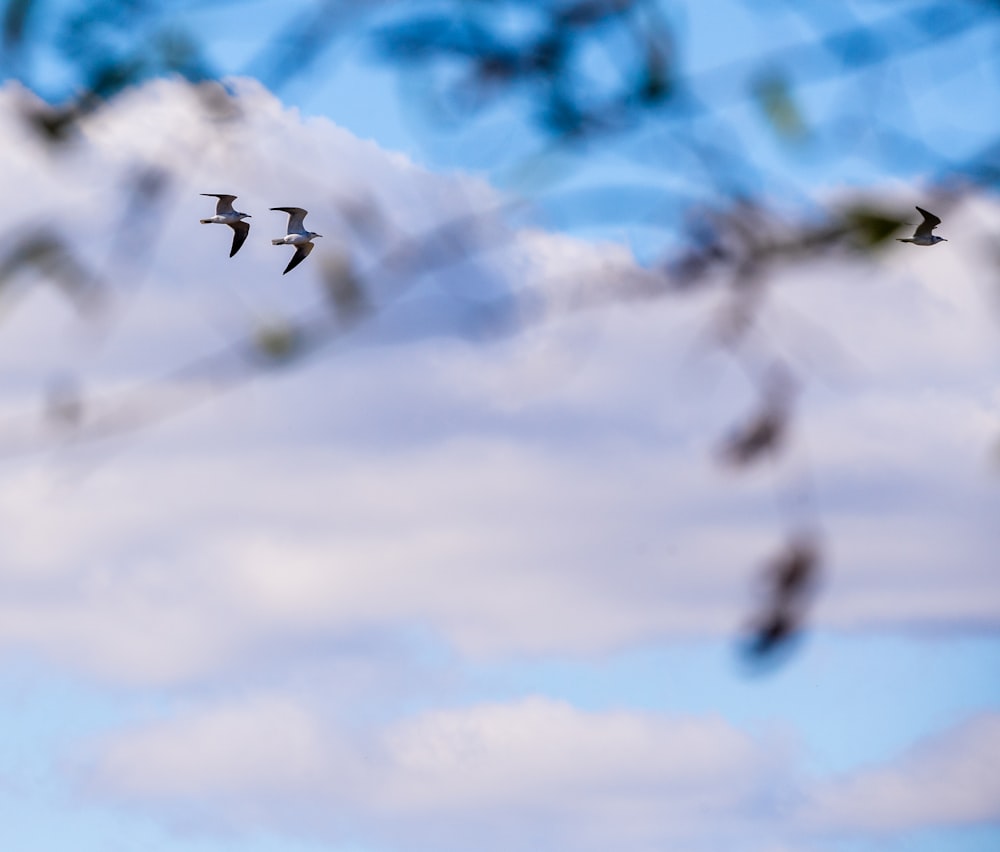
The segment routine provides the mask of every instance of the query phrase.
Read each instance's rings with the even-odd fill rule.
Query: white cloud
[[[640,276],[624,249],[513,227],[488,213],[471,229],[487,249],[424,278],[371,322],[315,358],[220,397],[182,383],[168,392],[213,400],[171,421],[105,445],[7,461],[0,487],[0,647],[168,697],[202,695],[169,717],[109,733],[91,752],[87,782],[100,797],[189,817],[328,835],[405,837],[414,846],[566,849],[774,848],[795,793],[790,755],[714,719],[681,719],[630,710],[589,713],[542,696],[456,708],[436,684],[409,685],[407,637],[422,631],[464,659],[591,655],[683,636],[731,637],[748,616],[753,569],[777,544],[785,516],[774,512],[774,480],[807,466],[831,556],[813,624],[847,629],[995,627],[1000,619],[994,488],[983,464],[1000,415],[995,323],[985,310],[986,262],[966,263],[973,250],[896,251],[880,267],[819,264],[778,283],[760,329],[810,376],[789,464],[733,478],[717,470],[710,455],[718,436],[753,403],[742,376],[706,342],[714,294],[575,310],[612,299],[620,282]],[[81,327],[53,290],[2,305],[0,409],[20,412],[56,369],[79,370],[86,390],[144,382],[252,333],[257,323],[314,305],[327,261],[345,256],[364,269],[382,242],[497,206],[498,194],[471,176],[437,176],[323,121],[303,121],[251,82],[238,84],[246,121],[219,130],[178,82],[160,81],[133,91],[95,118],[78,149],[62,158],[43,155],[9,114],[12,89],[0,96],[0,144],[17,162],[0,180],[35,216],[50,211],[76,250],[111,279],[118,297],[104,325]],[[823,788],[810,813],[815,837],[841,826],[902,827],[918,808],[912,778],[948,777],[955,785],[928,823],[990,818],[974,762],[940,752]],[[125,175],[140,161],[169,169],[172,191],[152,258],[106,260]],[[284,219],[267,207],[302,203],[325,240],[294,275],[280,276],[287,255],[267,243]],[[197,193],[228,190],[254,215],[251,240],[231,261],[226,230],[196,224],[211,202]],[[974,201],[947,220],[975,246],[998,216],[996,205]],[[946,743],[960,756],[995,738],[992,723]],[[388,273],[370,278],[372,297],[389,303],[397,281]],[[429,703],[425,711],[397,717],[401,692]],[[326,677],[299,696],[272,690],[311,679],[319,667]],[[220,359],[222,374],[249,373],[244,353]],[[12,204],[0,212],[0,229],[9,231],[26,211]],[[344,212],[347,201],[370,217],[363,235]],[[20,418],[16,435],[37,437],[35,420]]]
[[[473,831],[480,849],[535,848],[540,844],[566,850],[656,848],[658,844],[679,842],[686,848],[711,848],[711,843],[731,840],[759,822],[759,812],[783,783],[779,757],[785,750],[780,743],[754,740],[718,719],[674,718],[627,711],[589,713],[539,696],[512,702],[424,712],[375,729],[345,729],[283,699],[255,698],[238,704],[203,707],[167,720],[111,735],[95,752],[83,777],[92,792],[190,818],[213,809],[215,818],[280,828],[304,821],[322,836],[335,838],[345,824],[388,842],[405,840],[407,848],[466,848]],[[744,848],[757,848],[758,839],[743,834]]]
[[[996,770],[1000,756],[1000,715],[988,714],[979,716],[916,746],[893,762],[864,769],[851,775],[819,786],[812,798],[806,818],[814,828],[851,833],[887,833],[912,832],[920,828],[1000,821],[1000,782]]]
[[[384,736],[392,769],[386,799],[401,810],[528,808],[543,801],[567,813],[594,808],[613,790],[624,798],[649,798],[660,803],[658,807],[683,811],[695,803],[698,810],[726,810],[753,788],[753,778],[763,762],[760,750],[745,736],[718,719],[666,719],[630,712],[585,713],[563,703],[541,698],[528,698],[511,705],[492,704],[459,710],[439,710],[397,724]],[[731,776],[720,790],[720,778]]]
[[[728,844],[763,852],[783,843],[789,848],[836,848],[845,836],[911,836],[927,828],[970,826],[1000,819],[1000,791],[994,771],[1000,748],[1000,723],[995,715],[983,715],[916,744],[897,759],[835,778],[817,778],[803,771],[805,756],[775,731],[751,735],[718,718],[673,716],[625,709],[592,712],[537,695],[510,701],[426,710],[381,723],[350,721],[309,701],[285,695],[253,695],[189,706],[174,715],[113,732],[89,744],[86,757],[75,763],[75,778],[90,797],[156,813],[174,822],[300,832],[334,841],[353,834],[405,849],[466,849],[472,836],[481,849],[530,848],[650,850],[666,846],[707,850]]]
[[[250,793],[307,793],[330,768],[330,756],[320,728],[309,714],[289,700],[272,697],[258,697],[230,706],[216,706],[202,712],[189,712],[169,721],[134,731],[122,732],[113,737],[101,753],[97,784],[135,798],[198,799]]]
[[[425,623],[469,653],[589,651],[668,632],[728,631],[740,615],[740,586],[747,561],[726,558],[736,535],[746,536],[748,554],[758,533],[732,531],[726,546],[713,542],[709,529],[681,529],[671,514],[687,510],[663,493],[662,478],[679,474],[621,450],[581,471],[570,460],[532,447],[454,438],[416,451],[310,452],[304,457],[242,464],[236,459],[200,461],[197,494],[191,492],[190,471],[171,469],[171,464],[141,464],[126,476],[113,469],[83,485],[91,499],[81,506],[78,490],[48,495],[43,519],[23,495],[45,491],[45,475],[26,475],[12,484],[5,504],[12,525],[8,552],[21,569],[7,571],[2,634],[6,641],[47,649],[58,658],[132,680],[153,681],[207,675],[223,663],[235,664],[259,642],[280,643],[308,631],[318,639]],[[157,482],[155,495],[143,502],[129,499],[142,479]],[[673,577],[668,563],[702,566],[702,572]],[[645,526],[659,515],[664,530],[651,538]],[[62,532],[56,546],[48,533],[53,526]]]
[[[621,248],[511,228],[488,214],[474,229],[493,249],[424,279],[375,321],[320,356],[135,437],[46,466],[33,459],[13,464],[0,489],[0,529],[7,559],[0,569],[0,643],[108,677],[143,683],[199,682],[249,670],[262,646],[294,666],[295,649],[420,627],[465,655],[592,653],[678,636],[731,636],[747,616],[752,571],[777,544],[782,519],[772,512],[772,472],[730,478],[713,469],[713,443],[751,401],[741,376],[704,343],[712,294],[573,313],[639,273]],[[95,118],[80,149],[63,159],[40,155],[8,113],[0,128],[5,149],[17,145],[23,168],[6,176],[8,191],[55,203],[76,245],[94,259],[104,255],[123,173],[140,158],[170,169],[173,194],[150,267],[141,280],[114,278],[124,298],[106,336],[77,329],[40,294],[13,307],[0,342],[15,368],[0,388],[0,405],[14,411],[59,363],[80,369],[87,387],[146,380],[252,330],[250,317],[282,315],[314,303],[325,260],[345,251],[363,268],[379,239],[496,207],[498,196],[474,177],[434,175],[320,120],[305,122],[251,82],[238,84],[246,121],[219,129],[179,82],[159,81],[131,92]],[[996,329],[984,310],[981,273],[949,244],[917,256],[903,247],[880,267],[819,265],[779,283],[761,328],[813,375],[795,435],[815,483],[831,559],[815,623],[847,628],[997,625],[1000,587],[995,572],[994,491],[983,471],[1000,404],[995,375]],[[288,277],[267,236],[284,222],[268,206],[302,203],[325,238],[307,263]],[[196,223],[211,202],[197,192],[228,190],[254,215],[250,242],[230,260],[226,230]],[[367,244],[342,216],[345,199],[381,212]],[[997,219],[995,208],[978,202],[953,217],[957,234]],[[479,340],[486,331],[511,331],[521,310],[549,320],[502,339]],[[96,470],[75,481],[74,466],[96,459]],[[247,369],[242,355],[231,354],[225,369]],[[381,296],[392,292],[390,277],[380,276]]]

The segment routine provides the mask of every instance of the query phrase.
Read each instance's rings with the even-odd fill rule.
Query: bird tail
[[[908,243],[912,243],[913,241],[912,239],[906,238],[896,238],[897,241]]]
[[[201,224],[207,224],[211,223],[210,220],[206,219],[201,219],[199,220]]]
[[[284,240],[282,239],[272,239],[272,242],[271,240],[272,245],[280,245],[284,244]]]

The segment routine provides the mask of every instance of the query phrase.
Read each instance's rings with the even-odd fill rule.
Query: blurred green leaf
[[[208,69],[198,42],[185,32],[174,27],[160,33],[157,40],[157,45],[162,67],[170,71],[176,72],[193,82],[199,82],[213,77]]]
[[[256,350],[273,362],[286,362],[297,354],[300,348],[301,337],[296,327],[284,320],[275,320],[262,325],[255,331],[254,340]]]
[[[784,141],[803,142],[809,134],[808,127],[793,96],[792,88],[787,78],[779,72],[770,72],[758,78],[753,87],[753,97],[771,126]]]
[[[847,210],[844,215],[845,222],[850,232],[864,248],[870,249],[879,247],[893,236],[906,222],[901,218],[870,207],[858,206]]]
[[[338,317],[349,324],[368,311],[369,305],[365,292],[348,259],[342,255],[338,254],[325,260],[322,266],[322,278],[324,290]]]

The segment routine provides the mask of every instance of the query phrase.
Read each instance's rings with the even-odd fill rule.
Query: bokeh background
[[[425,850],[992,850],[1000,847],[1000,203],[1000,5],[984,0],[785,2],[630,0],[298,0],[245,2],[11,0],[2,7],[0,351],[0,848],[16,850],[195,852],[421,852]],[[306,207],[317,249],[287,277],[279,206]],[[247,244],[229,259],[230,230],[197,222],[214,211],[208,193],[234,193],[251,226]],[[914,205],[937,213],[946,242],[927,248],[899,243],[921,219]]]

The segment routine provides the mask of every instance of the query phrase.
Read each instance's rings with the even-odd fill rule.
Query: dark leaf
[[[658,103],[668,99],[674,92],[675,84],[674,74],[669,57],[663,47],[654,42],[650,42],[647,49],[647,54],[640,79],[637,95],[640,101],[647,104]]]
[[[807,610],[817,586],[820,561],[819,545],[813,534],[801,532],[794,536],[785,549],[766,566],[764,575],[765,598],[762,610],[752,622],[751,633],[745,647],[747,654],[753,658],[770,657],[783,648],[801,632]]]
[[[325,292],[340,319],[345,322],[354,322],[368,311],[369,303],[362,284],[354,272],[347,258],[335,255],[332,259],[326,259],[322,266],[322,279]]]
[[[873,208],[859,206],[846,211],[844,218],[851,233],[864,248],[876,248],[888,240],[906,223],[902,218],[888,214]]]
[[[35,5],[34,0],[8,0],[3,20],[3,42],[5,51],[12,52],[19,50],[22,45],[30,16]]]
[[[786,434],[787,414],[783,407],[767,407],[743,426],[737,429],[724,443],[720,451],[720,456],[724,462],[737,466],[747,465],[766,453],[777,452]]]

